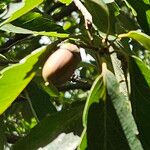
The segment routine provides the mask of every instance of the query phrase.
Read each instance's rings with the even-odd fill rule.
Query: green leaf
[[[82,136],[82,141],[79,148],[82,150],[87,149],[92,149],[97,150],[101,149],[110,150],[122,149],[122,147],[127,150],[132,149],[130,150],[134,150],[136,149],[141,150],[143,149],[140,142],[137,137],[138,132],[137,129],[136,125],[131,112],[130,103],[125,97],[119,90],[119,85],[114,75],[108,70],[107,69],[105,65],[103,65],[103,70],[101,76],[98,77],[94,83],[94,84],[89,95],[84,111],[83,120],[84,130]]]
[[[143,149],[139,140],[137,136],[138,134],[137,126],[136,125],[133,117],[131,112],[130,103],[125,97],[122,93],[120,93],[119,89],[119,85],[114,75],[108,70],[106,70],[105,78],[106,78],[107,89],[108,93],[108,97],[107,98],[111,100],[113,106],[116,112],[116,114],[120,122],[122,129],[127,140],[129,146],[131,150],[136,150],[134,149],[141,150]],[[119,144],[121,142],[120,140]]]
[[[109,32],[112,36],[113,35],[116,33],[116,28],[117,16],[120,15],[120,9],[116,2],[112,2],[114,3],[108,3],[107,6],[109,10],[109,17],[110,27]]]
[[[150,122],[150,82],[150,70],[139,58],[135,57],[134,57],[130,59],[129,64],[130,77],[131,85],[131,93],[130,97],[132,105],[133,110],[133,114],[139,131],[139,139],[140,139],[145,150],[149,150],[150,144]]]
[[[128,0],[124,0],[124,1],[129,9],[131,9],[132,12],[134,16],[137,16],[137,14],[133,7],[126,1]]]
[[[33,128],[27,136],[23,138],[14,145],[13,150],[20,150],[18,149],[25,150],[35,150],[46,145],[54,140],[60,133],[65,132],[63,133],[73,132],[77,135],[76,131],[80,131],[78,130],[82,129],[82,118],[82,112],[83,108],[81,105],[80,107],[76,107],[69,110],[58,112],[52,115],[48,116],[41,121],[38,125]]]
[[[18,1],[20,2],[11,2],[5,6],[9,6],[9,9],[7,9],[7,13],[3,16],[2,14],[2,17],[3,19],[7,19],[14,13],[18,10],[22,8],[24,6],[24,2],[22,1]]]
[[[14,20],[25,14],[31,10],[36,7],[44,1],[42,0],[35,0],[37,1],[33,0],[25,0],[23,1],[24,3],[23,7],[22,7],[11,15],[8,19],[1,23],[0,26],[1,26]]]
[[[99,100],[102,98],[104,98],[106,93],[105,92],[104,84],[103,83],[103,79],[101,75],[99,75],[93,84],[91,90],[90,89],[90,93],[89,95],[84,109],[83,118],[83,126],[86,127],[87,123],[88,111],[90,107],[92,104],[93,103],[99,103]]]
[[[34,82],[31,82],[28,86],[27,88],[28,94],[32,104],[32,106],[35,112],[38,119],[39,120],[43,119],[47,114],[51,114],[57,111],[56,110],[56,109],[50,100],[50,96],[44,91],[39,88]]]
[[[37,12],[33,12],[31,11],[12,22],[11,24],[15,26],[23,28],[34,31],[47,31],[45,32],[51,31],[64,32],[63,28],[62,27],[62,26],[56,24],[49,15],[42,14]]]
[[[120,12],[116,17],[119,24],[119,27],[124,29],[123,33],[124,32],[126,31],[127,32],[132,30],[136,30],[139,29],[139,26],[136,21],[127,14],[122,11],[120,11]]]
[[[86,128],[85,128],[82,133],[81,138],[81,142],[78,148],[78,150],[84,150],[88,147],[87,142],[87,135]]]
[[[73,0],[58,0],[62,3],[68,5],[71,3],[72,3]]]
[[[22,91],[30,81],[31,81],[35,74],[35,73],[36,72],[31,70],[33,69],[35,64],[37,63],[40,56],[45,52],[47,48],[46,47],[42,47],[34,51],[29,55],[23,59],[17,64],[12,65],[0,71],[0,92],[0,114],[2,114],[11,104]]]
[[[138,31],[131,31],[129,32],[124,34],[120,34],[119,37],[122,38],[127,37],[132,38],[138,42],[142,45],[148,50],[150,50],[150,36],[148,36],[148,35]]]
[[[41,32],[33,31],[19,27],[15,26],[11,24],[7,24],[3,25],[1,28],[0,26],[0,30],[7,31],[5,32],[10,32],[20,34],[28,34],[41,35],[50,36],[54,37],[67,38],[69,35],[65,33],[50,32],[40,31]]]
[[[110,24],[109,19],[109,11],[107,5],[102,1],[104,0],[85,0],[85,4],[88,10],[91,14],[93,19],[93,21],[95,25],[98,29],[98,30],[102,32],[107,33],[109,32],[109,28]]]
[[[60,96],[59,92],[55,86],[51,83],[48,84],[50,85],[45,85],[45,81],[44,83],[43,78],[39,77],[36,77],[35,80],[36,84],[38,85],[40,89],[44,90],[50,97],[53,97],[58,98]]]
[[[150,6],[150,2],[146,0],[137,0],[139,1],[135,0],[125,0],[133,7],[137,14],[137,20],[140,25],[144,31],[145,33],[149,35],[150,33],[150,10],[149,12],[150,8],[149,10]]]

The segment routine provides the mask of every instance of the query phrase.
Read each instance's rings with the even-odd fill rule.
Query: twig
[[[85,7],[80,1],[81,0],[73,0],[73,1],[78,8],[80,10],[84,17],[85,21],[89,22],[88,23],[88,24],[92,24],[93,20],[92,22],[92,16],[91,15]]]
[[[85,23],[85,27],[87,30],[88,35],[91,41],[93,41],[93,38],[91,34],[89,29],[91,29],[93,21],[92,18],[92,16],[86,8],[80,1],[81,0],[73,0],[73,1],[78,8],[81,12],[84,17]]]
[[[71,90],[80,89],[84,91],[89,90],[90,90],[90,89],[92,85],[88,83],[81,83],[83,84],[79,83],[75,83],[77,84],[72,84],[64,85],[60,87],[58,87],[58,90],[61,91],[66,91]]]
[[[22,34],[18,34],[20,35],[16,35],[11,39],[10,39],[4,44],[0,47],[0,53],[3,54],[9,51],[11,47],[15,45],[20,42],[21,42],[27,38],[28,38],[32,35],[28,35],[24,34],[26,35]]]
[[[33,107],[32,104],[31,100],[27,91],[25,89],[25,96],[27,100],[28,101],[33,114],[37,122],[39,123],[39,120]]]
[[[99,47],[95,47],[93,46],[80,43],[76,45],[78,45],[78,46],[83,48],[86,49],[91,49],[95,51],[99,51],[101,49]]]

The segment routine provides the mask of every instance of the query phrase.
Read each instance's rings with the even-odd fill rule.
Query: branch
[[[12,39],[10,39],[4,44],[0,47],[0,53],[3,54],[9,51],[10,48],[19,42],[23,41],[24,40],[30,36],[26,34],[19,34],[15,35]]]
[[[73,84],[63,85],[59,87],[56,88],[60,91],[67,91],[71,90],[80,89],[84,91],[89,90],[90,90],[90,89],[92,85],[88,83],[77,83]]]
[[[86,8],[80,1],[81,0],[73,0],[75,4],[81,12],[83,15],[86,22],[87,20],[88,24],[92,24],[93,20],[92,22],[92,17],[88,10]]]
[[[88,35],[90,40],[93,41],[93,39],[92,34],[90,30],[92,26],[93,23],[92,16],[86,8],[80,1],[81,0],[73,0],[75,4],[81,12],[84,17],[85,21],[85,27],[87,30]],[[91,45],[94,45],[92,43],[91,41]]]

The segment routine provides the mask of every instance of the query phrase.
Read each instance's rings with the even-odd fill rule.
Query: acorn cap
[[[79,48],[75,45],[70,43],[62,43],[64,44],[60,45],[60,49],[64,49],[68,50],[72,52],[80,52]]]

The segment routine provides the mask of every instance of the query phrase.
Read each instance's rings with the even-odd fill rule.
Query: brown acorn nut
[[[43,77],[46,82],[51,82],[55,85],[58,86],[63,84],[68,81],[73,74],[75,70],[81,59],[79,51],[79,48],[75,45],[70,43],[66,43],[66,44],[61,45],[59,49],[57,50],[51,55],[49,57],[45,63],[43,67],[42,74]]]

